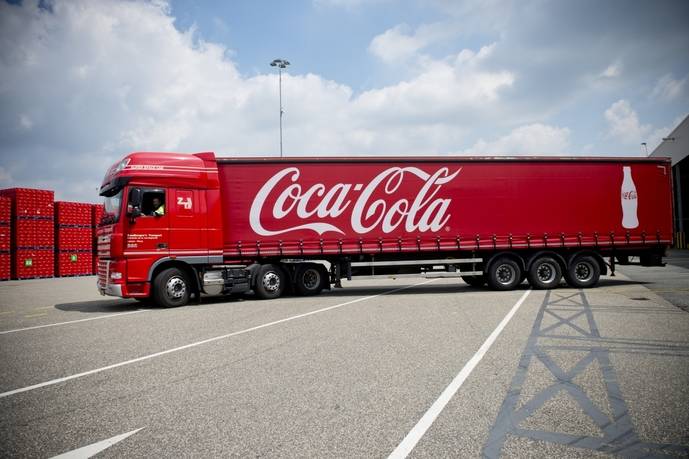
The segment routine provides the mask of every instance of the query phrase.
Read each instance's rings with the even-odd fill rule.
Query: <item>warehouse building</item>
[[[689,158],[689,115],[661,142],[661,144],[649,155],[655,157],[670,157],[672,160],[672,165],[674,196],[674,217],[675,239],[675,247],[684,249],[688,248],[687,237],[687,232],[689,228]]]

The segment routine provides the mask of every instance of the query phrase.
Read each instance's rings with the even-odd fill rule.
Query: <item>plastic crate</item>
[[[56,225],[61,226],[65,225],[72,226],[79,226],[92,227],[92,204],[75,202],[57,201],[55,203],[55,221]]]
[[[62,277],[70,276],[91,275],[92,273],[93,254],[89,250],[85,251],[62,251],[56,254],[55,260],[56,264],[55,271],[57,276]]]
[[[48,220],[43,219],[23,218],[18,218],[14,221],[13,230],[13,243],[12,247],[17,249],[28,248],[52,248],[55,242],[54,237],[54,225],[52,219]]]
[[[7,251],[8,253],[11,249],[11,225],[0,225],[0,252]]]
[[[0,196],[8,197],[13,200],[12,212],[14,217],[54,217],[54,192],[49,190],[34,189],[28,188],[11,188],[9,189],[0,190]]]
[[[12,199],[8,197],[0,196],[0,225],[9,225],[11,221],[12,205]]]
[[[12,279],[25,279],[36,278],[53,277],[54,273],[54,252],[52,248],[49,249],[17,249],[14,253],[14,259],[12,265]]]
[[[0,281],[9,280],[11,276],[11,256],[9,252],[0,252]]]
[[[55,246],[57,251],[70,250],[76,250],[93,252],[93,229],[90,227],[56,227],[56,242]]]

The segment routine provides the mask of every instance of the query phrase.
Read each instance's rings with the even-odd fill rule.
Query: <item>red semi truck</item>
[[[98,228],[98,287],[102,294],[138,298],[150,298],[167,307],[187,304],[191,295],[254,292],[260,298],[275,298],[287,291],[302,295],[316,294],[345,278],[361,274],[398,274],[441,270],[457,272],[470,285],[509,291],[527,279],[533,288],[555,288],[563,277],[572,288],[591,287],[617,263],[627,263],[633,255],[643,266],[659,266],[673,239],[670,160],[644,158],[455,158],[419,157],[387,158],[216,158],[213,154],[133,153],[110,167],[99,192],[105,199],[105,213]]]

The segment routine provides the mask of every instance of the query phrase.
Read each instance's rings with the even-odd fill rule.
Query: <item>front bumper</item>
[[[122,284],[109,284],[104,286],[99,281],[96,286],[101,295],[115,296],[119,297],[123,297],[122,288]]]

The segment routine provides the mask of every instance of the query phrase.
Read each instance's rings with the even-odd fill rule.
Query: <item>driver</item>
[[[152,216],[162,216],[165,214],[165,210],[164,205],[159,197],[154,197],[152,200],[152,209],[153,209],[151,213]]]

